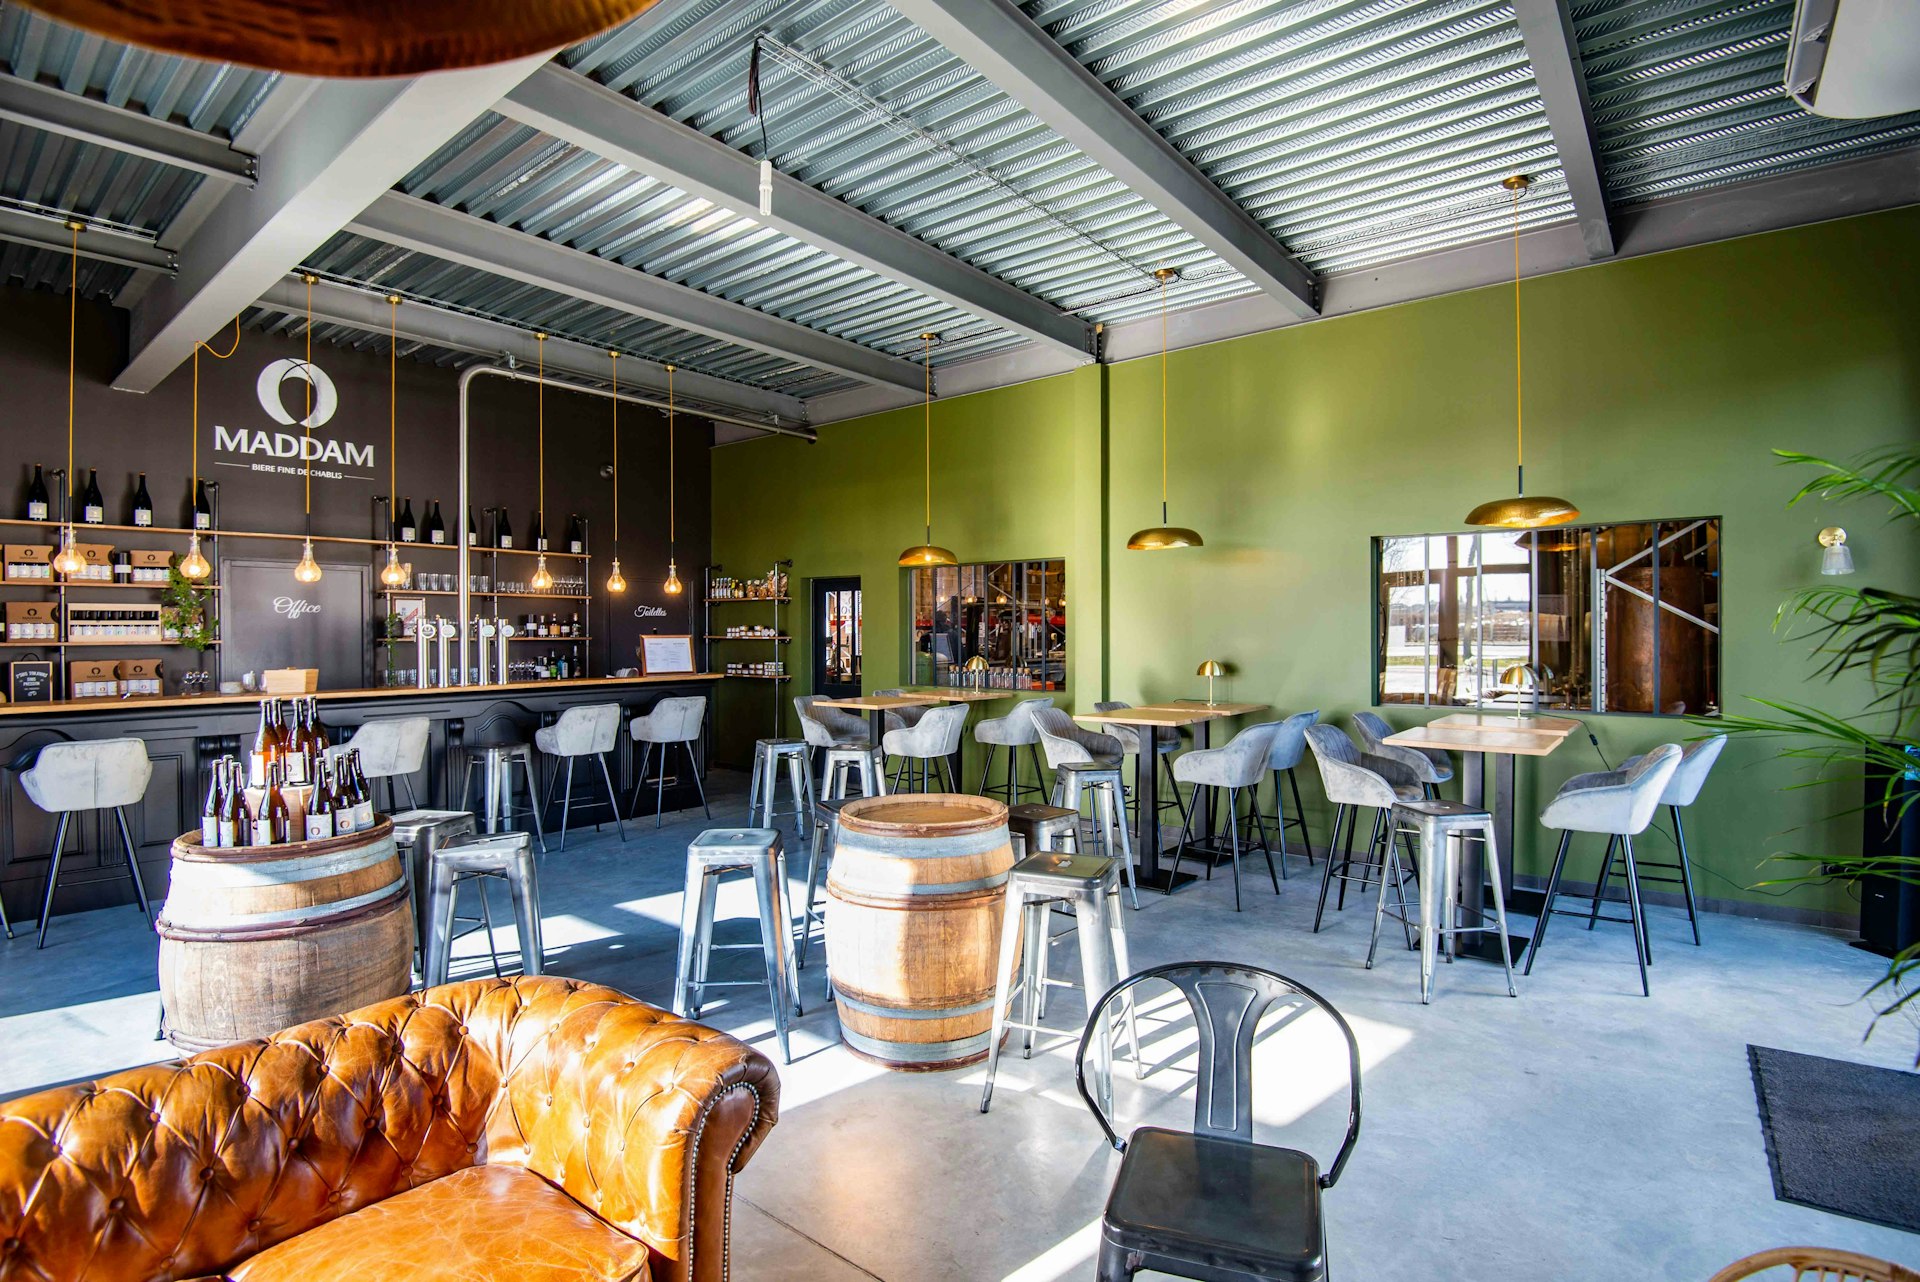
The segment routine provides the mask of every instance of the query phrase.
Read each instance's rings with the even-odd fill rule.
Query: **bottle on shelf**
[[[153,525],[153,506],[146,482],[146,474],[140,471],[132,503],[132,519],[131,524],[137,527],[149,527]]]
[[[280,768],[277,762],[267,767],[262,796],[252,816],[248,844],[252,846],[270,846],[287,841],[290,811],[280,788]]]
[[[348,835],[356,830],[354,800],[346,779],[345,761],[335,760],[332,764],[332,794],[333,834],[337,836]]]
[[[333,787],[327,765],[323,760],[318,764],[305,815],[305,840],[312,841],[328,839],[335,835]]]
[[[569,632],[569,636],[576,639],[583,636],[582,624],[578,612],[573,614]]]
[[[505,508],[501,508],[495,535],[495,547],[502,549],[512,549],[514,545],[509,516]]]
[[[310,770],[313,758],[311,734],[305,719],[305,706],[300,700],[292,701],[285,750],[281,758],[284,783],[293,786],[305,786],[311,782]]]
[[[226,769],[224,761],[217,761],[211,771],[208,790],[201,810],[201,833],[203,847],[218,848],[224,844],[221,840],[220,821],[225,809],[226,799],[224,794]]]
[[[355,749],[348,753],[348,767],[352,775],[354,806],[354,829],[358,831],[373,828],[374,814],[371,790],[363,773],[359,751]]]
[[[33,470],[33,477],[28,489],[25,517],[29,520],[49,520],[51,511],[50,495],[45,482],[42,463],[35,463]]]
[[[97,482],[97,470],[90,467],[87,485],[82,495],[82,523],[91,524],[104,524],[104,500]]]
[[[227,777],[227,789],[219,822],[220,843],[221,847],[241,847],[247,844],[249,820],[245,794],[245,782],[240,764],[235,758],[224,758],[221,763]]]
[[[411,544],[419,541],[419,531],[411,505],[410,497],[406,497],[396,523],[397,527],[397,541]]]
[[[570,514],[570,520],[567,533],[568,551],[576,555],[582,555],[585,550],[585,538],[584,529],[578,513]]]
[[[278,759],[284,746],[277,723],[277,700],[267,699],[261,701],[259,723],[249,757],[248,776],[251,787],[265,787],[269,769]]]
[[[307,700],[308,721],[317,757],[324,757],[331,745],[330,740],[321,721],[316,697],[309,696]]]
[[[533,516],[530,532],[529,546],[535,551],[544,552],[548,550],[546,534],[544,527],[544,513],[536,509]]]
[[[212,510],[208,499],[204,480],[196,480],[192,508],[192,528],[201,531],[207,531],[213,528]]]
[[[429,510],[423,528],[426,542],[435,545],[442,545],[447,542],[445,525],[441,515],[439,500],[430,500]]]

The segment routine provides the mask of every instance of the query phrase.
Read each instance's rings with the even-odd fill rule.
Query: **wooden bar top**
[[[414,686],[315,691],[312,696],[322,703],[341,701],[425,696],[440,697],[473,694],[536,694],[543,691],[640,686],[721,680],[721,673],[693,673],[610,677],[593,677],[421,689]],[[0,716],[55,716],[65,712],[79,713],[118,710],[135,713],[158,709],[228,707],[254,704],[269,697],[287,698],[308,696],[283,695],[275,696],[261,692],[213,693],[199,695],[79,699],[26,703],[0,703]]]

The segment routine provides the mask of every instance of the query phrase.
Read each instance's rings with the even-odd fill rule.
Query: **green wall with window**
[[[1107,697],[1138,702],[1204,693],[1194,667],[1212,657],[1235,670],[1224,694],[1338,722],[1372,702],[1370,536],[1457,530],[1469,506],[1511,491],[1513,434],[1512,290],[1499,286],[1174,352],[1171,358],[1171,521],[1201,530],[1202,550],[1128,553],[1126,535],[1158,520],[1160,373],[1157,356],[934,404],[934,538],[968,561],[1064,555],[1067,565],[1070,707]],[[1842,713],[1863,702],[1859,684],[1813,682],[1805,643],[1774,632],[1774,610],[1786,593],[1817,578],[1817,529],[1838,522],[1850,528],[1862,582],[1913,588],[1920,576],[1914,540],[1869,503],[1784,505],[1804,475],[1775,464],[1776,446],[1839,455],[1920,436],[1920,209],[1908,209],[1561,273],[1525,283],[1528,488],[1571,498],[1591,523],[1697,514],[1723,516],[1723,706],[1739,711],[1750,697],[1805,698]],[[817,445],[776,438],[715,450],[714,553],[731,574],[756,575],[775,557],[792,557],[797,597],[811,576],[859,575],[866,593],[866,686],[895,684],[905,659],[907,619],[898,550],[921,539],[921,414],[917,408],[826,426]],[[1848,914],[1845,888],[1753,889],[1771,853],[1850,849],[1858,842],[1857,785],[1791,789],[1809,776],[1760,743],[1735,743],[1688,820],[1701,894]],[[1517,791],[1522,874],[1544,874],[1552,846],[1531,817],[1566,775],[1600,766],[1591,746],[1577,736],[1548,759],[1521,764]],[[733,682],[719,695],[718,760],[739,764],[774,721],[765,683]],[[1609,760],[1698,731],[1670,718],[1588,716]],[[804,601],[797,612],[788,694],[805,692],[811,669]],[[1661,859],[1671,843],[1650,834],[1641,855]],[[1427,719],[1425,711],[1387,708],[1396,725]],[[1590,878],[1598,849],[1574,864],[1569,876]]]

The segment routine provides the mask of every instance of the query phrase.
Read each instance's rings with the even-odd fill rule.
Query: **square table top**
[[[1528,729],[1497,725],[1499,718],[1493,718],[1491,724],[1444,724],[1440,721],[1402,731],[1387,737],[1384,742],[1391,745],[1465,752],[1507,755],[1544,756],[1551,754],[1571,732],[1572,724],[1562,731],[1554,732],[1538,728]]]
[[[1040,694],[1044,692],[978,687],[907,687],[907,693],[927,699],[951,703],[981,703],[1001,699]]]
[[[1210,706],[1200,699],[1163,704],[1145,705],[1103,712],[1076,713],[1072,714],[1077,721],[1163,728],[1193,725],[1213,720],[1267,710],[1268,705],[1248,703],[1218,703]]]
[[[1517,717],[1509,714],[1478,712],[1448,714],[1427,724],[1431,726],[1447,728],[1479,728],[1519,733],[1532,733],[1563,737],[1578,728],[1581,723],[1573,719],[1538,715],[1522,715]]]
[[[850,710],[875,711],[885,711],[905,707],[925,707],[942,701],[936,696],[925,694],[906,694],[902,695],[864,695],[834,700],[819,700],[816,706]]]

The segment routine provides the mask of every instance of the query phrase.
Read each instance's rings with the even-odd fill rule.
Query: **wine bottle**
[[[568,551],[576,555],[583,554],[585,549],[584,529],[577,513],[571,515],[568,531]]]
[[[245,783],[239,762],[231,758],[222,758],[221,765],[227,777],[227,792],[220,820],[221,847],[241,847],[247,844],[249,818],[245,795]]]
[[[279,759],[283,768],[283,779],[287,785],[303,786],[311,781],[307,770],[311,760],[311,743],[303,717],[303,705],[298,701],[293,701],[285,732],[285,747]]]
[[[210,773],[210,782],[201,812],[201,832],[203,846],[213,848],[221,847],[220,819],[224,812],[225,800],[223,793],[225,769],[224,762],[216,762]]]
[[[411,497],[405,497],[398,522],[398,541],[405,543],[414,543],[419,541],[419,529],[411,505]]]
[[[505,508],[500,508],[499,513],[499,521],[496,529],[495,546],[502,549],[512,549],[514,545],[509,516]]]
[[[361,765],[359,750],[350,751],[348,759],[353,778],[354,816],[355,831],[370,829],[374,826],[374,814],[371,790],[366,781]]]
[[[277,758],[277,733],[273,723],[275,700],[262,700],[260,707],[260,719],[249,757],[249,783],[255,787],[265,787],[268,768]]]
[[[305,817],[305,840],[312,841],[328,839],[335,835],[335,826],[333,806],[333,789],[326,763],[322,760],[318,766]]]
[[[262,796],[254,811],[249,831],[249,846],[271,846],[285,839],[288,813],[284,797],[279,790],[279,766],[275,763],[267,767]],[[278,819],[278,827],[276,832],[276,815]]]
[[[548,550],[546,534],[544,527],[544,515],[543,511],[535,510],[533,517],[530,539],[530,547],[539,552],[544,552]]]
[[[441,516],[439,500],[431,500],[429,512],[424,527],[427,542],[436,545],[446,544],[445,526]]]
[[[132,504],[132,524],[137,527],[150,527],[153,523],[153,506],[146,482],[146,474],[142,471],[138,475],[138,481]]]
[[[332,803],[334,835],[339,836],[348,835],[357,830],[354,800],[347,776],[347,763],[344,756],[333,760],[333,792]]]
[[[470,504],[467,510],[466,521],[467,526],[466,539],[468,546],[478,546],[479,536],[479,527]]]
[[[33,471],[33,477],[28,490],[26,513],[26,519],[43,521],[49,519],[51,510],[49,492],[44,479],[43,464],[35,463]]]
[[[88,524],[104,524],[104,501],[97,482],[97,470],[90,467],[88,482],[82,498],[82,522]]]
[[[307,701],[308,707],[308,719],[317,757],[324,757],[331,745],[330,740],[320,719],[316,698],[310,696]]]
[[[213,528],[212,510],[207,497],[205,480],[196,480],[192,511],[192,529],[205,531]]]

